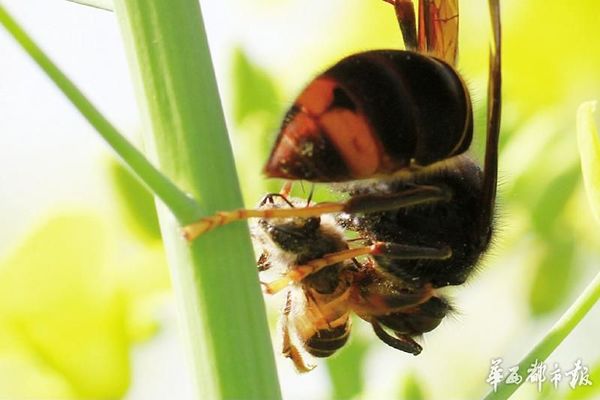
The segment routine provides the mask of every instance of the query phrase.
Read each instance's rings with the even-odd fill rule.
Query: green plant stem
[[[67,1],[100,9],[108,11],[112,11],[113,9],[112,1],[110,0],[67,0]]]
[[[190,222],[204,214],[198,204],[183,192],[170,180],[154,167],[139,150],[132,145],[95,107],[76,86],[50,59],[34,42],[0,4],[0,22],[71,102],[98,132],[115,152],[120,156],[122,160],[133,172],[173,213],[180,222]]]
[[[578,298],[549,331],[546,335],[522,360],[519,364],[519,371],[526,371],[535,361],[544,362],[547,358],[570,333],[597,302],[600,297],[600,274],[599,272]],[[523,379],[520,384],[507,384],[503,383],[498,386],[496,392],[491,391],[484,399],[489,400],[508,399],[526,379]]]
[[[124,39],[141,110],[147,150],[156,163],[186,191],[192,194],[208,212],[236,209],[242,206],[242,201],[198,0],[116,0],[114,6]],[[185,243],[180,236],[179,228],[167,211],[159,207],[159,216],[182,322],[186,336],[200,399],[277,399],[280,394],[265,311],[247,228],[244,223],[232,224],[208,233],[191,244]]]

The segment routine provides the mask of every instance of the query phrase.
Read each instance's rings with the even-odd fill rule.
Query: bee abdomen
[[[344,181],[372,177],[378,174],[388,174],[409,166],[414,161],[420,165],[427,165],[462,153],[469,147],[472,137],[472,113],[469,93],[463,81],[453,67],[440,60],[409,51],[378,50],[356,54],[345,58],[318,77],[305,88],[284,120],[277,140],[265,169],[266,176],[293,179],[304,179],[316,182]]]
[[[436,328],[451,309],[451,307],[445,299],[438,297],[432,297],[426,302],[416,307],[409,312],[397,312],[378,317],[377,319],[380,323],[393,330],[398,334],[407,335],[419,335],[430,331]]]
[[[330,329],[323,329],[318,331],[305,342],[305,347],[308,353],[316,357],[322,358],[331,356],[347,342],[350,332],[350,324],[349,320],[343,325]]]
[[[472,113],[469,93],[461,78],[451,66],[437,59],[412,52],[391,50],[376,50],[353,55],[343,60],[327,71],[323,75],[334,79],[357,98],[373,133],[383,145],[384,151],[397,162],[396,166],[405,166],[412,158],[422,165],[426,165],[463,152],[469,147],[472,137]]]

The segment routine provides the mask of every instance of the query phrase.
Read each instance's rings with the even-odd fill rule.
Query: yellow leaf
[[[600,140],[594,118],[594,114],[596,106],[596,101],[591,101],[582,104],[578,109],[577,120],[578,143],[581,160],[581,165],[585,188],[589,202],[596,220],[600,223]]]

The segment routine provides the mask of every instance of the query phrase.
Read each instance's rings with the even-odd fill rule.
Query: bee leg
[[[406,50],[415,51],[417,50],[417,32],[415,16],[414,5],[412,0],[383,0],[386,2],[394,6],[399,25],[401,30]]]
[[[263,285],[266,293],[271,294],[279,292],[293,282],[299,282],[308,276],[330,265],[352,259],[356,257],[367,255],[380,255],[384,254],[389,257],[397,259],[427,259],[442,260],[451,257],[452,251],[450,247],[446,246],[440,248],[406,245],[387,242],[377,242],[371,245],[344,250],[338,252],[327,254],[320,258],[312,260],[302,265],[297,265],[282,277],[276,280]]]
[[[388,345],[401,351],[409,353],[414,355],[418,355],[422,351],[422,347],[417,343],[408,335],[400,335],[396,338],[389,335],[377,321],[371,321],[371,324],[377,337],[381,340]]]
[[[352,214],[357,213],[369,213],[373,212],[393,210],[418,204],[440,201],[449,201],[452,197],[452,193],[448,189],[441,187],[429,185],[422,185],[400,191],[395,193],[377,194],[368,194],[352,196],[349,200],[343,203],[339,203],[342,207],[342,211]],[[273,201],[273,197],[281,197],[292,209],[295,206],[283,195],[279,193],[270,193],[264,197],[260,204],[262,206],[268,201]],[[306,207],[302,210],[310,209],[313,207]]]
[[[287,180],[284,184],[280,190],[279,194],[286,197],[289,197],[290,194],[293,186],[293,181],[289,180]]]
[[[270,262],[270,255],[268,251],[264,250],[260,256],[257,262],[258,272],[263,272],[269,270],[272,266]]]
[[[331,322],[324,314],[318,302],[310,291],[305,290],[304,293],[306,301],[307,307],[313,308],[315,316],[313,322],[316,327],[320,327],[326,325],[328,329],[332,329]]]
[[[211,216],[205,217],[197,221],[185,226],[182,230],[182,235],[186,240],[190,241],[207,232],[218,227],[232,222],[254,218],[270,219],[273,218],[291,218],[295,217],[302,218],[306,218],[319,216],[323,214],[340,212],[344,210],[344,203],[321,203],[314,206],[308,207],[286,208],[248,209],[240,209],[232,211],[228,211],[218,212]],[[278,193],[270,195],[271,197],[282,196]]]
[[[307,198],[306,207],[309,207],[313,197],[315,188],[315,184],[313,183],[312,182],[309,194]]]
[[[397,259],[425,259],[442,260],[450,258],[452,255],[452,249],[448,246],[444,246],[440,248],[408,245],[388,242],[376,242],[373,246],[372,255],[385,255],[390,258]]]
[[[450,200],[452,196],[450,190],[435,186],[422,185],[391,194],[372,194],[355,196],[345,202],[333,203],[320,203],[309,207],[254,209],[242,209],[231,211],[219,212],[212,216],[206,217],[184,227],[182,233],[185,239],[190,241],[207,232],[217,227],[231,222],[253,218],[269,219],[274,218],[290,218],[294,217],[305,218],[319,216],[323,214],[343,212],[352,213],[360,213],[392,210],[419,204]],[[263,200],[263,204],[270,198],[277,196],[288,199],[278,193],[267,195]]]
[[[273,199],[276,197],[280,198],[284,201],[292,208],[294,208],[294,205],[288,200],[287,195],[288,194],[278,193],[267,193],[263,198],[259,204],[259,208],[263,206],[267,203],[271,203],[272,204],[274,203]]]
[[[320,258],[312,260],[302,265],[294,266],[290,271],[280,278],[271,282],[263,284],[265,292],[269,294],[273,294],[282,290],[290,284],[294,282],[299,282],[309,275],[314,273],[330,265],[340,262],[352,259],[359,256],[371,254],[373,250],[373,246],[366,246],[362,247],[344,250],[338,252],[327,254]]]
[[[291,359],[297,371],[301,373],[309,372],[311,370],[315,368],[315,366],[306,364],[299,349],[293,344],[290,334],[290,326],[289,315],[291,312],[292,303],[291,292],[288,292],[284,309],[282,313],[281,322],[283,336],[282,347],[282,354],[286,357]]]
[[[394,193],[378,194],[367,194],[354,196],[345,203],[343,211],[350,214],[357,213],[366,213],[387,211],[420,204],[442,201],[448,201],[452,198],[452,194],[450,190],[445,188],[429,185],[422,185],[400,191]]]

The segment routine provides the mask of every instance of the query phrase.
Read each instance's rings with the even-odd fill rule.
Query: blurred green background
[[[90,128],[2,31],[0,40],[0,150],[0,360],[0,398],[190,398],[185,359],[179,341],[168,275],[151,198],[115,160]],[[497,235],[493,248],[469,283],[451,292],[458,312],[421,340],[425,351],[417,358],[400,353],[377,341],[367,325],[356,321],[349,346],[309,374],[298,376],[287,359],[277,359],[285,398],[347,398],[464,399],[479,398],[491,388],[486,382],[492,358],[502,357],[505,371],[534,345],[599,270],[600,238],[583,191],[575,135],[575,110],[581,102],[600,97],[600,3],[590,0],[576,2],[503,0],[502,5],[504,32],[504,98]],[[379,0],[227,0],[202,4],[246,205],[253,207],[265,192],[279,189],[280,182],[267,182],[260,173],[283,113],[310,78],[345,55],[368,49],[401,47],[401,38],[392,7]],[[9,0],[6,5],[49,53],[117,125],[135,141],[140,128],[118,29],[113,14],[60,1]],[[488,30],[487,1],[461,0],[460,70],[472,91],[476,110],[476,137],[472,153],[480,158],[484,139]],[[564,378],[558,391],[547,382],[541,394],[532,383],[525,383],[514,398],[600,398],[600,310],[597,306],[547,362],[550,371],[556,362],[563,371],[571,369],[578,358],[591,370],[592,387],[571,389]],[[267,299],[274,333],[281,297]],[[318,188],[319,198],[332,198],[326,187]]]

